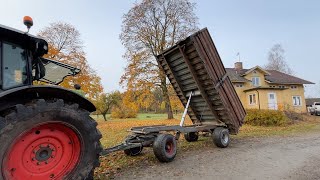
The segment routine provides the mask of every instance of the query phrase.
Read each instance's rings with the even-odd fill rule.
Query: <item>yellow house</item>
[[[258,109],[290,110],[297,112],[307,112],[305,101],[304,92],[304,84],[314,84],[314,83],[274,70],[267,70],[260,67],[256,66],[250,69],[243,69],[242,62],[236,62],[234,68],[226,68],[227,73],[234,86],[239,97],[244,107],[245,108],[249,109],[253,108]]]

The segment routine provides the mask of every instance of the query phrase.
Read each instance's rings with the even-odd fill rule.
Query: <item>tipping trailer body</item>
[[[164,71],[174,88],[176,93],[185,107],[190,93],[191,92],[199,92],[200,95],[192,97],[189,109],[188,110],[188,114],[194,124],[207,124],[218,125],[225,124],[232,134],[237,134],[246,114],[241,102],[227,74],[223,64],[211,37],[207,29],[205,28],[179,42],[174,46],[168,49],[161,54],[157,56],[158,63]]]
[[[144,147],[153,147],[153,152],[160,162],[169,162],[173,160],[176,155],[177,149],[177,142],[182,132],[186,141],[191,142],[197,141],[200,134],[211,134],[214,143],[217,147],[226,148],[230,141],[229,134],[237,134],[246,114],[244,109],[228,76],[221,60],[207,29],[203,29],[181,41],[161,54],[157,56],[158,63],[163,70],[173,86],[178,96],[185,107],[180,123],[180,125],[166,126],[167,125],[133,127],[129,130],[131,133],[121,144],[103,150],[102,155],[106,155],[116,151],[124,150],[124,153],[131,156],[139,155]],[[194,125],[185,126],[184,121],[187,112]]]

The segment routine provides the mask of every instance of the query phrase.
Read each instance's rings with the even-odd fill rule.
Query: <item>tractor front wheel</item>
[[[65,103],[62,99],[49,101],[39,100],[27,105],[18,104],[13,108],[0,115],[0,120],[4,125],[0,127],[0,156],[1,170],[0,179],[30,179],[34,180],[47,179],[88,179],[92,178],[92,172],[95,167],[99,166],[99,154],[102,149],[99,141],[101,134],[96,128],[97,123],[90,117],[88,112],[79,108],[77,104]]]

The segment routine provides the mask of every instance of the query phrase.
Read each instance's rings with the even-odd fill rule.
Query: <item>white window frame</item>
[[[301,96],[292,96],[293,107],[294,106],[302,106],[302,101]]]
[[[248,95],[249,101],[249,105],[256,105],[257,101],[256,96],[256,94],[250,94]]]
[[[260,86],[260,77],[253,77],[251,78],[252,82],[252,86],[256,87]]]

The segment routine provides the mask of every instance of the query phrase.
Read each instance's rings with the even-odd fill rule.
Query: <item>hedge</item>
[[[246,110],[247,114],[245,118],[245,122],[243,123],[255,126],[283,126],[287,125],[291,122],[290,120],[285,113],[285,112],[277,110],[266,110],[252,109],[248,109]]]

